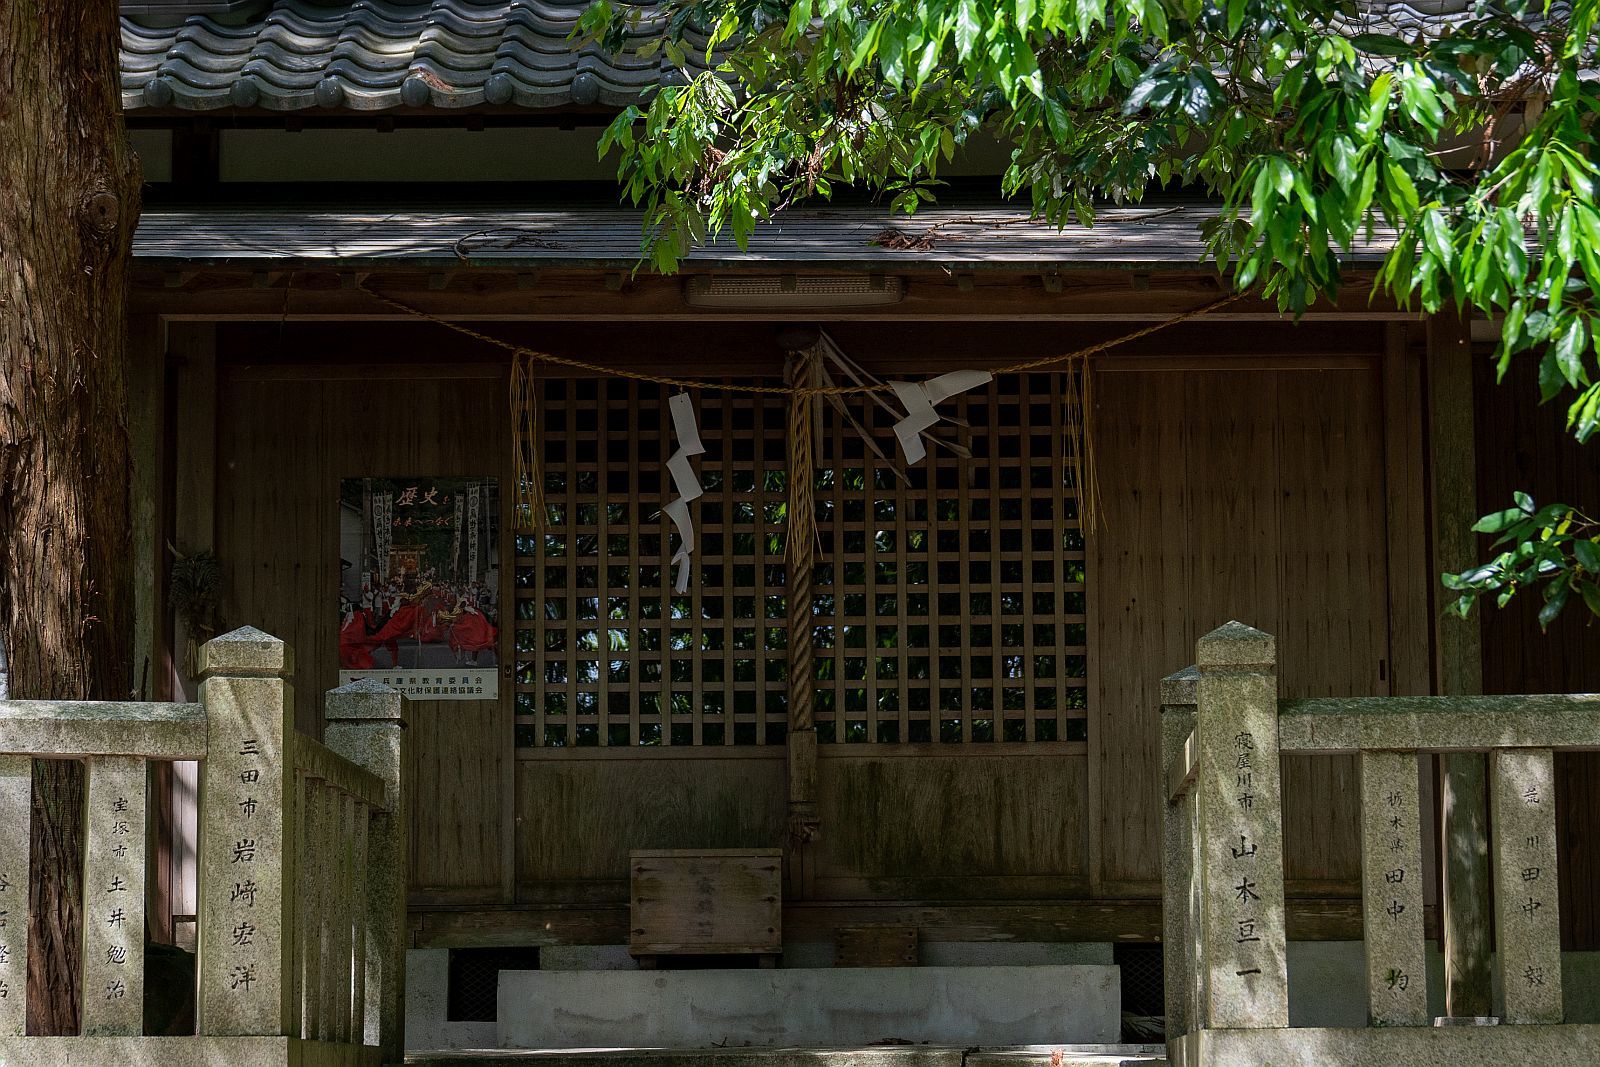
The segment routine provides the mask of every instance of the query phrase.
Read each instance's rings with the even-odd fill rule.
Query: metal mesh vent
[[[499,975],[502,970],[535,970],[539,968],[539,951],[537,947],[515,947],[511,948],[471,948],[450,950],[447,983],[447,1020],[455,1022],[494,1022],[497,1018],[497,995]]]
[[[1160,1017],[1165,1015],[1164,994],[1164,954],[1161,944],[1119,944],[1114,946],[1114,961],[1120,968],[1122,1006],[1123,1016]]]

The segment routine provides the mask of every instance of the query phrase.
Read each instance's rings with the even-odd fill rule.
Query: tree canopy
[[[1565,402],[1568,429],[1584,442],[1600,430],[1600,365],[1596,359],[1600,242],[1593,132],[1600,101],[1593,69],[1600,0],[1496,0],[1409,38],[1375,31],[1363,5],[1314,0],[675,0],[647,9],[596,0],[577,30],[619,50],[643,30],[680,70],[700,50],[713,69],[663,87],[609,125],[600,151],[619,150],[623,194],[645,209],[645,246],[655,267],[670,271],[692,245],[726,233],[743,244],[757,223],[789,205],[848,186],[868,189],[907,213],[938,196],[941,171],[973,137],[993,137],[1013,147],[1000,192],[1026,198],[1044,220],[1092,224],[1097,203],[1135,201],[1153,190],[1177,186],[1215,198],[1219,210],[1206,235],[1209,254],[1240,289],[1258,286],[1288,314],[1340,294],[1342,254],[1374,232],[1395,235],[1375,287],[1429,314],[1451,307],[1501,317],[1500,373],[1514,357],[1538,359],[1542,399]],[[1574,598],[1600,616],[1600,522],[1575,507],[1519,497],[1475,528],[1498,537],[1496,558],[1445,581],[1463,615],[1485,594],[1503,604],[1523,588],[1540,588],[1545,626]]]

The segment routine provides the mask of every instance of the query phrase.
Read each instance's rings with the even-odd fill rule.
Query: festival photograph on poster
[[[498,692],[499,583],[500,579],[498,482],[493,478],[344,478],[340,491],[340,684],[372,678],[417,699],[496,699]]]

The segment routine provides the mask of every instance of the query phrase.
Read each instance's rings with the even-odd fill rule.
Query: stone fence
[[[0,701],[0,1063],[186,1066],[203,1064],[370,1067],[403,1059],[404,942],[407,847],[404,816],[405,732],[400,694],[374,683],[358,683],[327,694],[325,745],[294,731],[290,647],[257,629],[245,628],[211,640],[200,651],[200,704],[25,701]],[[26,1036],[31,769],[33,759],[78,759],[87,763],[81,1037]],[[196,1036],[143,1036],[148,761],[201,760]]]
[[[1600,696],[1447,697],[1279,700],[1273,637],[1235,621],[1199,639],[1195,666],[1162,681],[1162,730],[1168,801],[1164,813],[1164,893],[1167,1019],[1170,1059],[1178,1067],[1226,1067],[1496,1063],[1592,1064],[1600,1061],[1600,1027],[1563,1025],[1553,750],[1600,749]],[[1369,1021],[1368,1029],[1289,1028],[1280,754],[1359,756],[1362,900]],[[1436,1025],[1428,1012],[1422,849],[1419,754],[1488,752],[1496,956],[1505,1005],[1498,1018],[1470,1020],[1478,1026]],[[1450,840],[1446,849],[1482,847],[1481,843]]]

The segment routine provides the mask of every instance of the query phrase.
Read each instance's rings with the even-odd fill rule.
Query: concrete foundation
[[[1358,1028],[1366,1024],[1364,944],[1353,942],[1289,942],[1290,1024],[1295,1027]],[[496,1023],[452,1023],[446,1019],[448,950],[413,950],[408,954],[407,1047],[413,1050],[494,1048],[499,1040]],[[1111,944],[979,943],[930,943],[921,945],[922,962],[927,966],[1111,964]],[[1563,953],[1566,1022],[1600,1024],[1600,953]],[[541,950],[541,967],[547,971],[638,971],[625,946],[549,946]],[[798,943],[784,946],[783,968],[832,969],[833,945],[829,943]],[[1429,943],[1428,968],[1429,1011],[1443,1014],[1443,963],[1435,943]],[[692,972],[654,972],[658,976]]]
[[[849,1046],[895,1041],[964,1045],[997,1045],[1117,1042],[1120,1031],[1120,994],[1117,968],[1102,966],[1043,966],[1035,967],[949,967],[674,971],[506,971],[500,977],[498,1043],[505,1048],[552,1048],[760,1046]]]
[[[452,1022],[447,1019],[449,950],[445,949],[408,950],[405,1013],[405,1049],[426,1051],[494,1048],[496,1041],[496,1024],[492,1022]]]

